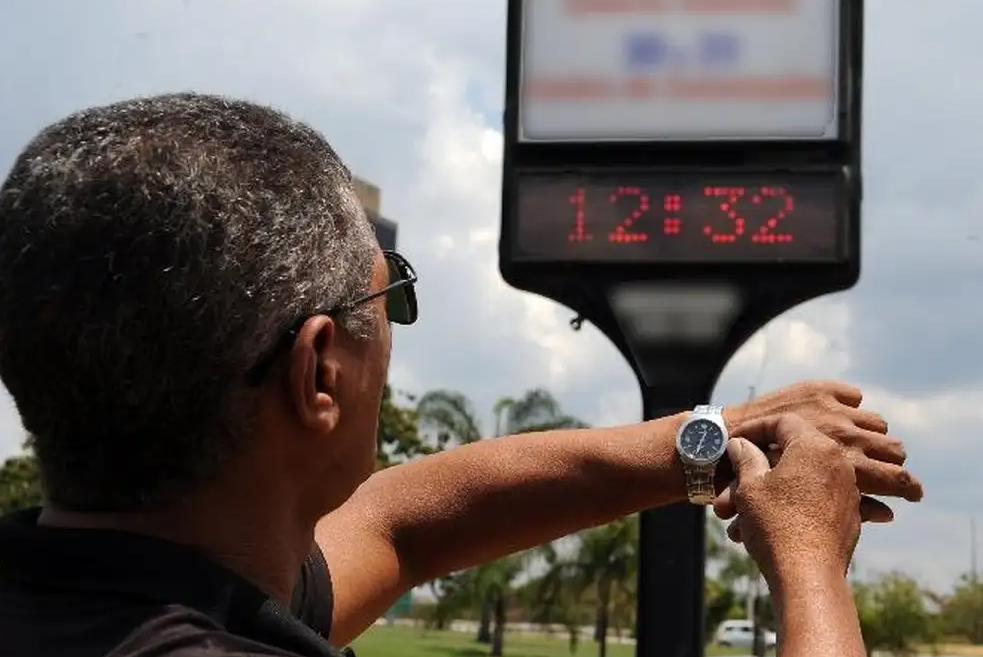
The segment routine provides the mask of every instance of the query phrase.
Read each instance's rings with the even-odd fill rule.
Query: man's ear
[[[331,318],[324,316],[316,316],[308,319],[298,331],[290,356],[288,380],[291,397],[299,422],[306,427],[324,433],[331,431],[337,425],[340,414],[337,395],[341,374],[340,362],[337,357],[338,345],[337,326]]]

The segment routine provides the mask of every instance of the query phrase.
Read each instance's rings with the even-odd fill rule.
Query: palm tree
[[[638,516],[631,516],[607,525],[583,532],[579,557],[582,575],[585,581],[593,581],[597,592],[597,614],[595,628],[595,639],[599,644],[599,657],[606,657],[607,638],[613,602],[619,592],[628,591],[636,578],[639,534]]]
[[[612,599],[611,621],[617,639],[623,639],[625,630],[629,630],[629,636],[634,636],[633,633],[637,618],[637,577],[630,577],[615,589]]]
[[[639,526],[637,516],[632,516],[582,532],[578,536],[578,545],[575,555],[569,559],[563,559],[552,545],[544,548],[542,553],[548,565],[547,573],[541,580],[542,603],[563,598],[559,591],[564,587],[569,587],[574,599],[580,601],[586,592],[591,591],[595,594],[595,624],[594,637],[599,647],[599,657],[606,657],[607,637],[615,602],[627,596],[631,596],[637,571],[637,553]]]
[[[583,422],[563,412],[558,401],[545,389],[534,389],[517,398],[507,397],[499,400],[493,407],[493,425],[490,434],[485,433],[473,405],[467,397],[460,393],[447,390],[434,390],[423,395],[419,400],[416,409],[422,432],[433,434],[440,449],[453,445],[463,445],[482,440],[486,435],[490,437],[545,430],[586,427]],[[497,618],[499,601],[507,597],[495,594],[495,588],[481,583],[500,581],[503,573],[509,573],[516,563],[524,564],[524,559],[513,560],[506,558],[504,567],[494,563],[479,567],[473,579],[476,597],[481,610],[477,640],[483,643],[492,643],[492,651],[495,655],[495,637],[492,631],[492,622]],[[504,606],[501,626],[504,631]],[[496,632],[499,625],[496,621]]]
[[[530,614],[530,620],[545,626],[547,633],[551,632],[551,626],[558,624],[563,625],[567,632],[569,640],[569,651],[573,655],[579,646],[580,628],[589,617],[584,615],[580,598],[566,579],[569,575],[558,553],[556,544],[550,543],[538,548],[539,557],[548,565],[546,571],[538,578],[528,583],[523,590],[525,604]]]
[[[473,573],[469,571],[461,571],[430,582],[429,586],[436,600],[431,616],[426,625],[434,630],[445,630],[453,619],[453,615],[463,608],[470,607],[473,585],[470,580]]]
[[[504,398],[498,401],[494,408],[496,436],[500,435],[575,428],[584,428],[588,426],[579,419],[563,412],[557,400],[545,389],[532,389],[519,398]]]
[[[507,621],[507,613],[515,581],[525,570],[527,556],[523,552],[500,559],[488,565],[476,569],[476,592],[480,600],[492,609],[491,657],[501,657],[503,653],[505,628]]]
[[[478,441],[483,438],[477,415],[470,401],[462,394],[446,390],[436,390],[425,393],[419,400],[416,408],[422,431],[430,433],[435,437],[440,448],[445,447],[452,442],[461,445]]]

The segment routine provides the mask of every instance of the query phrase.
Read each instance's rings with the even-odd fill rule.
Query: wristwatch
[[[691,503],[699,505],[710,505],[715,498],[714,475],[718,463],[725,453],[729,434],[722,414],[723,406],[700,405],[695,407],[691,414],[683,423],[678,431],[676,445],[684,469],[688,499]]]

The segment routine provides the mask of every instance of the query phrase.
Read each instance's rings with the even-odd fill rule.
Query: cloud
[[[418,327],[396,330],[392,378],[397,387],[417,392],[438,387],[463,390],[490,417],[494,399],[540,385],[554,390],[569,411],[599,425],[630,422],[641,416],[641,402],[633,374],[618,351],[592,326],[575,333],[567,324],[573,314],[550,301],[510,289],[497,271],[505,5],[503,1],[397,0],[169,0],[74,2],[67,0],[0,4],[0,60],[18,64],[0,69],[4,120],[0,127],[0,168],[5,168],[34,132],[69,111],[134,95],[190,89],[236,95],[276,105],[322,129],[355,171],[383,187],[383,213],[399,222],[401,247],[419,268],[422,317]],[[892,429],[908,442],[912,466],[926,481],[929,496],[922,506],[900,506],[896,527],[870,529],[858,557],[863,567],[878,570],[899,566],[941,588],[968,565],[965,522],[983,503],[976,470],[983,457],[983,444],[976,435],[983,423],[983,354],[975,339],[983,320],[973,294],[983,275],[980,174],[983,169],[983,138],[975,127],[983,106],[983,89],[973,83],[983,47],[976,33],[983,9],[977,0],[957,0],[931,5],[915,0],[868,0],[867,15],[864,274],[856,290],[807,303],[768,325],[735,356],[721,377],[714,397],[728,403],[744,400],[751,385],[763,390],[806,378],[845,377],[863,384],[869,404],[892,419]],[[14,452],[22,439],[14,408],[0,399],[0,452]]]

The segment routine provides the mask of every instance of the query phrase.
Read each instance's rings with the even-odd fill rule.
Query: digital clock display
[[[844,256],[848,194],[840,174],[787,173],[774,175],[696,174],[536,174],[520,175],[517,179],[514,220],[515,260],[550,262],[664,263],[837,262]]]

